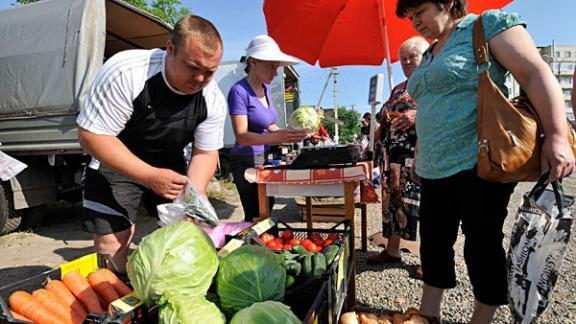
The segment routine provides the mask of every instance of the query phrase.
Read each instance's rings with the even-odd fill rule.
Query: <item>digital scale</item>
[[[347,145],[333,145],[311,146],[304,147],[300,149],[300,152],[291,164],[283,165],[275,167],[273,168],[300,169],[308,169],[332,167],[340,167],[353,165],[362,159],[361,146],[354,144]]]

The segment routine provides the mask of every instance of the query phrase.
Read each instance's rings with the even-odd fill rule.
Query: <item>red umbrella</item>
[[[408,38],[417,34],[409,20],[398,18],[395,13],[397,0],[265,0],[264,7],[264,12],[266,19],[268,34],[275,39],[283,51],[303,60],[312,65],[319,61],[320,67],[329,67],[347,65],[381,65],[386,56],[386,37],[389,41],[390,63],[398,60],[397,53],[399,45]],[[513,0],[468,0],[468,12],[478,13],[490,8],[501,8]]]

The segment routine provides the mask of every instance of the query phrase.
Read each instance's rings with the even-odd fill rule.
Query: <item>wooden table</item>
[[[355,205],[354,197],[356,189],[364,179],[368,178],[367,173],[369,169],[364,164],[346,167],[303,170],[271,169],[262,168],[258,169],[248,169],[245,174],[247,181],[258,183],[259,207],[259,219],[269,218],[268,196],[291,198],[303,196],[306,198],[306,216],[308,228],[313,228],[311,197],[333,196],[338,197],[344,197],[344,219],[350,221],[351,227],[350,248],[351,246],[350,256],[353,260],[351,268],[351,276],[348,287],[348,303],[351,308],[355,305]],[[362,203],[362,234],[366,237],[366,206]]]

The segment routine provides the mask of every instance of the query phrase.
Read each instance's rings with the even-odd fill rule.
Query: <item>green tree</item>
[[[152,14],[172,26],[182,17],[191,14],[191,10],[189,7],[183,6],[180,0],[154,0],[150,5],[148,0],[121,0],[123,1]],[[24,5],[42,0],[16,0],[15,4]]]
[[[355,134],[359,135],[361,126],[360,121],[360,113],[354,110],[343,107],[338,108],[338,119],[343,122],[339,127],[339,131],[340,143],[349,143],[353,141],[353,135]],[[335,132],[333,123],[325,122],[324,121],[324,125],[331,137],[334,137]],[[333,116],[333,111],[329,111],[325,113],[332,118]]]

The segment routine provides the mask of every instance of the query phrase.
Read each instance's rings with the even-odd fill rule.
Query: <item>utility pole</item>
[[[332,67],[332,73],[334,85],[334,117],[337,121],[338,119],[338,97],[337,92],[338,94],[337,87],[338,82],[337,78],[338,72],[336,67]],[[339,144],[339,127],[338,123],[335,123],[335,134],[334,139],[336,144]]]

